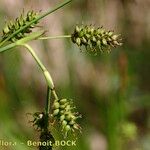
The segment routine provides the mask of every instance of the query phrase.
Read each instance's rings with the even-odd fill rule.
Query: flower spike
[[[25,17],[23,14],[19,15],[21,16],[15,19],[17,20],[11,21],[8,23],[6,25],[3,30],[3,32],[2,41],[3,41],[12,34],[16,31],[18,30],[33,20],[38,17],[38,13],[33,11],[32,9],[32,11],[28,11]],[[24,37],[28,34],[32,32],[32,30],[36,25],[39,22],[34,22],[36,23],[32,24],[17,34],[8,41],[15,42],[17,40],[18,40]]]
[[[80,114],[76,112],[73,112],[74,107],[72,105],[72,101],[71,101],[67,99],[63,99],[57,100],[59,99],[55,100],[54,99],[53,107],[52,116],[59,121],[62,127],[62,131],[66,132],[65,133],[65,137],[66,137],[69,131],[73,131],[74,133],[74,129],[79,130],[80,132],[81,128],[76,122],[77,119],[82,117],[80,116],[82,115],[78,115]]]
[[[120,46],[122,45],[120,35],[115,35],[113,31],[106,31],[103,27],[95,28],[95,27],[91,25],[90,26],[84,25],[80,25],[82,26],[76,26],[73,33],[71,37],[73,43],[77,44],[81,50],[82,45],[83,46],[84,46],[86,51],[92,53],[96,53],[103,51],[111,51],[112,46],[113,47]]]

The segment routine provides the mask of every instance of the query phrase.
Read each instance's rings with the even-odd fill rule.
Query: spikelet
[[[62,129],[65,133],[65,137],[66,137],[69,131],[73,131],[73,133],[75,129],[81,131],[81,127],[76,123],[76,120],[79,118],[81,118],[81,115],[77,114],[79,113],[74,112],[74,108],[76,108],[72,106],[72,104],[71,100],[65,99],[62,99],[58,100],[54,100],[53,107],[52,116],[59,121],[62,127]]]
[[[24,16],[22,13],[21,16],[17,18],[13,21],[11,21],[7,23],[6,24],[6,25],[3,30],[2,41],[3,41],[12,34],[17,31],[21,28],[23,27],[30,22],[38,17],[38,13],[33,11],[32,9],[32,11],[28,11],[26,15]],[[8,41],[15,42],[17,40],[18,40],[26,36],[27,34],[31,33],[33,28],[37,26],[35,25],[39,22],[35,22],[29,26],[17,34]]]
[[[33,122],[32,123],[36,130],[40,131],[44,130],[47,126],[46,121],[47,117],[45,113],[43,112],[34,112],[36,113],[32,114],[33,118],[33,120],[29,122]]]
[[[91,25],[90,26],[86,25],[82,25],[80,26],[76,26],[73,33],[71,37],[73,43],[77,44],[82,51],[81,46],[85,47],[85,50],[90,53],[94,53],[97,54],[98,52],[105,51],[110,52],[112,47],[120,46],[122,45],[120,35],[115,35],[113,31],[106,31],[103,27],[97,28]]]

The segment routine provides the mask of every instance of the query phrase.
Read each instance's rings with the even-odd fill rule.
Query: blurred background
[[[144,0],[75,0],[63,8],[41,20],[40,25],[47,31],[46,34],[50,36],[71,34],[76,24],[92,24],[97,27],[102,26],[108,30],[113,30],[117,33],[121,33],[123,38],[123,46],[112,50],[110,54],[104,52],[100,55],[94,56],[85,53],[81,53],[77,46],[72,43],[70,39],[57,39],[41,41],[34,41],[30,43],[52,75],[59,97],[73,99],[78,111],[84,116],[79,121],[82,128],[82,134],[78,134],[76,139],[73,137],[67,138],[76,140],[76,146],[67,147],[55,147],[59,150],[149,150],[150,148],[150,56],[150,0]],[[29,147],[24,143],[28,140],[38,140],[39,135],[28,121],[31,117],[25,114],[43,111],[46,97],[46,84],[42,73],[29,53],[23,48],[18,48],[1,54],[0,55],[0,139],[7,141],[17,142],[17,146],[2,146],[2,142],[0,142],[0,149],[5,150],[25,150],[36,149],[36,147]],[[23,11],[34,10],[43,12],[63,1],[59,0],[2,0],[0,2],[0,31],[4,27],[6,20],[11,20],[20,15]],[[64,138],[61,132],[57,127],[52,127],[52,133],[56,140]]]

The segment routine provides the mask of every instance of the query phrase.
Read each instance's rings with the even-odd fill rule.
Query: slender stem
[[[8,37],[3,41],[0,43],[0,47],[6,42],[8,41],[17,34],[25,29],[32,24],[38,21],[48,15],[54,12],[64,6],[71,2],[73,0],[66,0],[66,1],[61,4],[60,4],[53,9],[51,11],[51,9],[46,12],[43,14],[39,16],[30,22],[26,24],[26,25],[19,29]]]
[[[59,36],[53,36],[43,37],[37,38],[41,40],[54,39],[67,38],[71,38],[71,35],[63,35]]]
[[[47,97],[45,109],[47,115],[49,115],[50,109],[50,100],[51,94],[51,90],[49,86],[47,86]]]
[[[46,125],[44,129],[46,131],[48,131],[49,125],[49,120],[50,106],[50,102],[51,94],[51,90],[49,86],[47,86],[47,94],[45,108],[45,116],[46,114],[45,121],[45,125]]]
[[[47,95],[45,107],[45,112],[46,116],[45,120],[46,128],[43,130],[47,131],[49,127],[49,119],[50,107],[50,103],[51,93],[54,89],[54,86],[53,81],[50,75],[50,74],[40,60],[32,48],[27,44],[22,44],[22,46],[25,46],[31,54],[41,69],[44,75],[47,82]]]
[[[58,100],[58,97],[54,89],[52,91],[53,97],[54,95],[55,100]]]
[[[33,57],[41,69],[44,75],[47,82],[47,84],[51,90],[54,89],[54,84],[50,74],[40,60],[32,48],[27,44],[22,44],[22,46],[26,47]]]

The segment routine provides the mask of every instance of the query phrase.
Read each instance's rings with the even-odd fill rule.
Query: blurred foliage
[[[82,23],[89,24],[95,24],[95,26],[99,26],[103,25],[106,29],[121,33],[123,37],[123,45],[121,48],[113,49],[111,54],[103,53],[94,57],[85,53],[80,53],[80,49],[67,40],[36,41],[31,43],[34,48],[40,57],[46,65],[54,78],[56,88],[60,96],[64,97],[73,98],[78,110],[84,116],[80,121],[84,133],[77,135],[77,147],[60,147],[60,149],[85,150],[122,150],[126,149],[139,150],[149,150],[150,132],[150,60],[150,46],[149,42],[150,38],[150,15],[149,8],[150,4],[148,0],[138,1],[140,0],[95,0],[91,2],[90,0],[76,0],[67,6],[44,19],[41,24],[47,31],[46,35],[55,35],[70,34],[76,25]],[[17,146],[0,146],[0,149],[13,150],[25,150],[34,149],[33,147],[29,147],[24,143],[28,140],[38,140],[38,134],[29,122],[30,118],[26,113],[32,113],[36,111],[42,111],[46,96],[46,87],[44,79],[39,69],[30,55],[25,50],[26,49],[15,49],[0,55],[0,115],[1,119],[0,124],[0,138],[9,141],[17,142]],[[24,8],[26,12],[31,9],[46,11],[47,8],[52,7],[59,1],[55,2],[51,0],[40,1],[28,0],[8,0],[6,1],[0,1],[0,29],[2,30],[6,19],[12,19],[19,15]],[[63,135],[60,132],[59,128],[52,128],[55,139],[63,139]],[[70,135],[69,139],[75,139]]]

